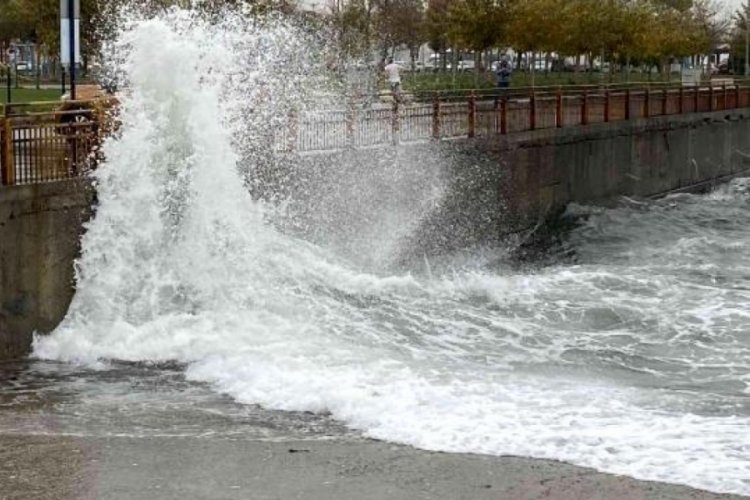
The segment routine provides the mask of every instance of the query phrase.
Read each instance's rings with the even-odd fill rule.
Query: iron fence
[[[3,185],[17,185],[39,183],[79,177],[94,168],[97,160],[96,155],[97,146],[99,142],[101,118],[90,103],[83,103],[79,106],[73,106],[71,102],[66,110],[37,109],[41,106],[26,105],[6,107],[0,119],[0,178]]]

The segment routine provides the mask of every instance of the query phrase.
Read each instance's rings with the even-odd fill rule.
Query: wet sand
[[[22,435],[0,435],[0,499],[260,499],[309,499],[313,500],[354,499],[418,500],[549,499],[583,500],[594,499],[727,499],[744,497],[712,494],[682,486],[640,481],[552,461],[519,458],[435,453],[370,440],[261,441],[205,437],[89,437]]]

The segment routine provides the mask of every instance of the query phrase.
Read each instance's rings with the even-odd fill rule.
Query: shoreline
[[[589,499],[730,500],[750,497],[712,493],[680,485],[638,480],[559,462],[539,459],[431,452],[373,440],[300,440],[266,441],[204,437],[76,437],[61,435],[0,434],[0,500],[36,498],[64,499],[173,499],[182,498],[217,499],[299,499],[322,500],[345,499],[429,500],[536,499],[585,500]]]

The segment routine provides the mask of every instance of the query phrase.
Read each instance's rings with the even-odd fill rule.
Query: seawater
[[[704,196],[680,195],[649,203],[630,201],[613,210],[571,207],[568,216],[579,218],[579,227],[565,237],[563,259],[537,268],[521,270],[487,264],[444,266],[429,273],[362,269],[348,256],[277,229],[276,208],[250,198],[240,164],[238,143],[251,150],[268,136],[252,132],[262,113],[240,107],[242,86],[266,85],[275,41],[291,36],[284,28],[219,30],[179,10],[161,18],[131,21],[118,37],[118,69],[128,83],[121,96],[121,130],[103,148],[107,159],[94,175],[100,204],[83,238],[82,256],[77,264],[77,292],[66,319],[51,336],[35,338],[35,357],[78,364],[104,373],[122,362],[178,363],[188,381],[201,382],[239,402],[274,410],[320,413],[366,436],[431,450],[550,458],[643,479],[680,483],[716,491],[750,494],[750,254],[750,182],[738,180]],[[237,69],[264,46],[256,72]]]

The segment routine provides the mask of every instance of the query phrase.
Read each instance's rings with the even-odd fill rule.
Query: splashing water
[[[95,174],[100,206],[84,237],[77,292],[66,319],[51,336],[35,338],[36,357],[88,363],[103,359],[186,362],[188,378],[209,383],[238,400],[275,409],[324,412],[371,437],[436,450],[553,458],[639,478],[681,483],[723,492],[750,493],[750,344],[746,328],[750,314],[750,260],[745,251],[750,210],[747,184],[738,183],[708,197],[682,196],[655,204],[594,212],[579,208],[589,219],[568,241],[579,261],[529,273],[471,270],[421,278],[413,275],[380,276],[358,272],[338,255],[281,232],[266,221],[273,209],[250,198],[238,165],[238,142],[249,148],[266,140],[249,126],[260,118],[240,119],[241,87],[253,84],[258,74],[240,68],[255,49],[293,34],[283,28],[216,28],[178,10],[161,18],[134,22],[120,36],[129,91],[122,98],[120,135],[105,146],[107,160]],[[268,48],[259,61],[266,66],[273,64]]]

